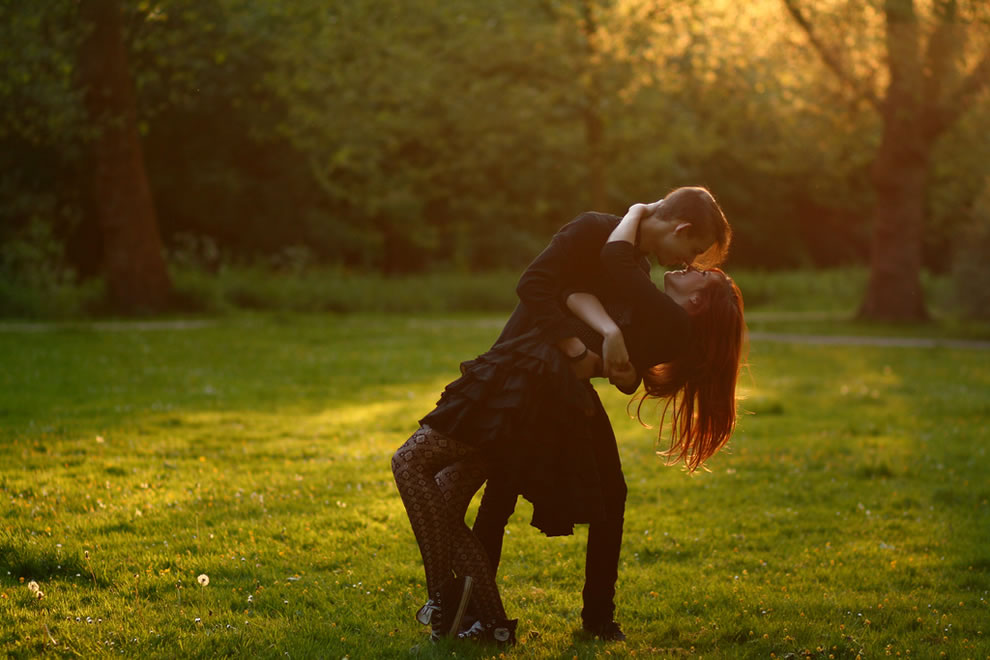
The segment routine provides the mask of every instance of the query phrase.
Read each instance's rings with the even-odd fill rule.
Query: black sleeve
[[[649,276],[642,268],[633,245],[624,241],[613,241],[605,244],[601,251],[601,255],[608,295],[631,306],[638,323],[648,323],[663,330],[662,336],[657,337],[657,341],[666,342],[680,342],[687,338],[690,328],[690,320],[684,309],[654,285]]]
[[[535,324],[542,332],[545,339],[551,342],[573,335],[574,319],[562,304],[561,291],[591,291],[596,274],[600,274],[599,257],[602,246],[615,225],[615,218],[604,214],[586,213],[567,224],[555,235],[548,246],[530,265],[520,279],[516,291]]]
[[[566,287],[560,291],[560,299],[565,307],[567,299],[572,293],[589,293],[597,297],[602,301],[603,293],[603,282],[599,281],[588,281],[579,286]],[[650,265],[648,260],[642,256],[637,256],[637,262],[639,266],[648,277],[650,273]],[[600,280],[604,275],[602,274],[598,279]]]

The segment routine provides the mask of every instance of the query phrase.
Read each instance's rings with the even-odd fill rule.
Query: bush
[[[316,313],[383,313],[424,314],[454,312],[511,312],[517,301],[515,291],[517,273],[497,272],[479,274],[437,273],[389,278],[378,274],[352,274],[337,268],[275,269],[268,264],[251,266],[223,266],[214,274],[198,268],[171,267],[176,309],[192,312],[221,313],[237,310],[271,310]]]
[[[102,281],[79,282],[73,270],[66,265],[62,244],[56,239],[49,224],[35,217],[19,231],[0,244],[0,318],[72,318],[96,312],[105,296]]]
[[[0,274],[0,318],[15,319],[71,319],[99,315],[105,311],[106,292],[103,281],[95,279],[82,282],[63,283],[53,287],[41,289],[29,286]]]
[[[975,202],[968,225],[959,233],[952,270],[952,277],[956,302],[959,307],[967,317],[975,319],[990,319],[990,261],[986,260],[990,252],[990,178]]]
[[[868,270],[860,267],[815,270],[807,269],[790,271],[774,272],[746,270],[737,272],[730,268],[729,273],[741,289],[746,309],[770,309],[776,311],[831,311],[852,313],[861,299],[866,285]]]

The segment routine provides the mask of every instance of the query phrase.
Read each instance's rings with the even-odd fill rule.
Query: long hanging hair
[[[736,423],[736,385],[747,339],[742,295],[736,284],[721,269],[713,268],[709,272],[721,274],[700,292],[700,305],[691,318],[691,337],[689,347],[673,361],[657,365],[643,375],[645,393],[641,396],[637,408],[637,417],[642,421],[642,406],[649,399],[664,399],[658,435],[661,441],[666,420],[670,416],[670,446],[664,451],[657,451],[671,465],[683,461],[688,471],[693,472],[728,442]]]

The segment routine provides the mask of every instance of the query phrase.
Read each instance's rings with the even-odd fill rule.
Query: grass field
[[[388,459],[456,373],[458,362],[485,350],[497,333],[499,319],[471,317],[267,315],[230,317],[187,327],[70,326],[0,332],[0,493],[0,652],[12,657],[57,656],[342,658],[492,656],[500,651],[456,642],[431,645],[412,615],[424,599],[422,568],[411,531],[392,481]],[[744,379],[745,410],[731,448],[710,461],[711,472],[691,476],[654,457],[654,432],[625,417],[625,399],[599,385],[616,427],[629,488],[617,615],[630,639],[621,645],[592,642],[578,635],[585,530],[564,539],[546,539],[528,525],[528,507],[522,502],[509,529],[499,580],[510,616],[520,618],[521,643],[505,656],[541,658],[643,657],[768,658],[990,658],[990,351],[805,345],[754,342]],[[40,600],[27,585],[33,580],[45,595]]]

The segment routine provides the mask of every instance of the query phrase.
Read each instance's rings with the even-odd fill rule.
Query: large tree
[[[80,47],[78,63],[79,80],[84,89],[85,105],[96,134],[91,141],[94,202],[103,239],[105,267],[109,293],[114,304],[123,311],[139,311],[160,309],[165,306],[170,290],[170,281],[163,255],[156,214],[148,182],[138,128],[134,85],[128,65],[121,10],[116,0],[81,0],[79,7],[80,18],[88,31]]]
[[[875,195],[874,221],[869,284],[859,312],[860,318],[888,320],[922,320],[928,317],[920,277],[927,198],[934,149],[939,139],[967,112],[990,80],[990,45],[985,42],[985,33],[976,30],[987,9],[980,3],[933,0],[930,15],[921,15],[915,0],[883,0],[875,24],[882,34],[886,61],[866,62],[859,73],[854,63],[858,54],[839,47],[839,38],[829,39],[826,23],[847,33],[852,29],[838,14],[838,5],[831,16],[813,15],[797,0],[782,0],[826,66],[835,74],[855,101],[866,102],[878,112],[883,125],[882,136],[871,167],[871,180]],[[982,34],[984,42],[972,44]]]

